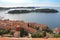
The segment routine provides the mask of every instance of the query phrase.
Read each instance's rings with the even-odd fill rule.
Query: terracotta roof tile
[[[36,32],[36,30],[30,27],[29,26],[28,31],[32,33]]]

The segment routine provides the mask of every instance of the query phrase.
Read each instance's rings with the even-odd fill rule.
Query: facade
[[[53,33],[58,34],[60,34],[60,28],[55,28],[53,31]]]
[[[19,38],[20,36],[20,31],[18,31],[14,33],[14,37]]]

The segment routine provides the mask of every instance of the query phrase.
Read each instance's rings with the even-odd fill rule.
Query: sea
[[[22,20],[26,22],[34,22],[34,23],[45,24],[48,25],[48,27],[50,27],[52,29],[57,27],[57,28],[60,28],[60,7],[40,7],[40,8],[50,8],[50,9],[55,9],[59,11],[58,13],[38,13],[38,12],[24,13],[24,14],[10,14],[8,13],[9,10],[0,10],[0,16],[3,17],[2,19],[10,19],[10,20]],[[26,9],[26,8],[25,9]],[[11,9],[10,9],[11,10]]]

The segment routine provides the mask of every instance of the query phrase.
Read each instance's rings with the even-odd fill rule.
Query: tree
[[[44,31],[43,33],[43,37],[45,37],[46,36],[46,32]]]
[[[28,36],[28,32],[23,28],[20,28],[20,37],[27,36]]]
[[[13,33],[9,31],[11,30],[0,30],[0,35],[7,34],[11,34]]]

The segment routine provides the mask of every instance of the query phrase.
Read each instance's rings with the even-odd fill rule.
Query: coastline
[[[57,38],[55,37],[59,38],[60,36],[59,32],[60,34],[60,29],[58,28],[54,28],[54,30],[52,30],[47,26],[49,25],[35,23],[31,22],[27,23],[23,21],[17,20],[12,20],[7,19],[3,20],[0,20],[0,33],[1,37],[13,37],[20,38],[21,36],[19,35],[23,35],[23,39],[25,37],[30,38]],[[26,34],[21,34],[23,33],[22,31],[23,29],[24,33],[28,33]],[[12,33],[13,31],[13,35]],[[3,25],[4,25],[4,26],[3,27]],[[24,32],[24,30],[25,30],[25,31]],[[26,36],[24,36],[24,35],[25,35]],[[28,36],[27,37],[27,35],[28,35]],[[37,36],[36,37],[36,35],[37,35]]]

